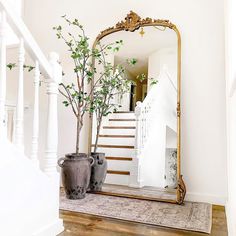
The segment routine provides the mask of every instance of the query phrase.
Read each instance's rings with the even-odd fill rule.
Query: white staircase
[[[58,130],[57,117],[57,103],[58,85],[61,81],[62,73],[62,69],[58,62],[58,55],[55,53],[50,53],[49,61],[44,55],[19,15],[14,11],[14,7],[6,0],[0,0],[0,88],[0,185],[2,191],[0,197],[0,234],[6,236],[55,236],[64,230],[62,221],[59,217],[59,174],[57,171],[57,149],[58,139],[57,134]],[[8,33],[6,29],[8,24],[18,39],[18,56],[17,70],[19,71],[18,84],[17,99],[14,106],[14,132],[11,132],[13,144],[7,138],[7,114],[9,115],[9,106],[6,102],[6,86],[7,76],[6,65],[7,43]],[[35,65],[34,74],[34,104],[32,125],[32,129],[31,155],[27,158],[24,153],[24,110],[25,106],[24,97],[24,73],[23,68],[26,52],[29,54]],[[44,161],[43,171],[39,168],[38,153],[38,144],[39,130],[43,128],[39,126],[39,89],[40,73],[42,74],[43,80],[47,85],[47,93],[44,95],[48,97],[47,127],[45,140]]]
[[[112,184],[124,185],[128,186],[130,182],[130,177],[132,165],[133,158],[135,157],[135,131],[136,125],[134,112],[118,112],[109,115],[103,124],[100,134],[98,145],[98,152],[103,152],[106,154],[106,158],[108,162],[108,170],[106,178],[105,183]]]

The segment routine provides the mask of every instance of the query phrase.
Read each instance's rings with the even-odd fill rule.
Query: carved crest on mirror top
[[[173,29],[177,27],[168,20],[157,19],[153,19],[149,17],[142,19],[139,15],[132,11],[130,11],[130,12],[125,18],[125,20],[123,20],[117,23],[115,26],[111,27],[108,28],[104,30],[98,35],[97,40],[102,38],[105,36],[110,34],[114,32],[121,31],[123,30],[132,32],[144,26],[151,26],[156,25],[166,27]]]

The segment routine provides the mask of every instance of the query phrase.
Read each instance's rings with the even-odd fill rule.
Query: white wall
[[[235,88],[231,97],[230,96],[230,91],[233,87],[232,86],[236,81],[236,42],[235,44],[236,36],[236,16],[235,14],[236,4],[234,0],[227,0],[226,3],[225,13],[226,15],[226,80],[227,88],[226,86],[227,116],[227,137],[228,143],[227,147],[228,155],[228,199],[226,206],[229,236],[233,236],[236,235],[236,173],[236,148],[235,144],[236,140],[236,93]]]
[[[152,186],[162,188],[166,187],[165,186],[165,182],[164,178],[165,172],[165,156],[166,138],[165,140],[166,134],[166,125],[164,121],[164,120],[159,117],[159,118],[156,123],[155,121],[152,125],[152,132],[150,132],[149,137],[146,144],[145,143],[145,148],[140,154],[140,175],[143,186]],[[155,147],[155,149],[152,148]],[[158,131],[158,136],[157,134]]]
[[[170,48],[163,48],[154,52],[149,56],[148,61],[148,78],[153,78],[157,79],[157,78],[160,74],[161,71],[163,67],[167,67],[169,73],[176,88],[177,88],[177,67],[178,63],[177,54],[177,44],[176,47]],[[148,84],[148,89],[150,89],[150,83],[151,81],[149,79]],[[176,39],[176,44],[177,42],[177,37]]]
[[[223,0],[199,0],[195,1],[183,0],[139,0],[123,0],[119,1],[111,0],[89,1],[73,0],[69,1],[43,0],[39,1],[33,0],[25,0],[24,8],[26,23],[46,54],[53,50],[60,52],[63,68],[69,72],[71,64],[65,56],[67,53],[64,45],[56,39],[52,30],[53,26],[61,23],[60,16],[66,14],[70,16],[79,18],[91,39],[95,38],[99,31],[114,24],[125,17],[130,10],[136,11],[141,16],[165,19],[169,19],[178,26],[182,36],[182,143],[182,170],[187,187],[187,199],[206,201],[224,205],[227,193],[226,180],[226,134],[224,62],[224,43]],[[60,114],[59,122],[60,126],[60,147],[59,152],[61,157],[66,152],[71,152],[74,148],[74,139],[75,127],[71,113],[60,104],[59,110]],[[86,150],[87,139],[85,130],[81,146]],[[44,110],[45,103],[40,108]]]
[[[166,148],[171,148],[171,149],[175,148],[176,150],[177,146],[177,133],[173,130],[168,127],[166,129]]]

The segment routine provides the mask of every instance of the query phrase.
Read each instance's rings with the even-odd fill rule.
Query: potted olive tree
[[[115,48],[116,51],[122,42],[118,41],[113,44],[106,45],[106,46],[94,49],[91,49],[89,43],[89,39],[86,35],[83,27],[77,19],[71,20],[65,16],[61,17],[68,23],[71,32],[67,32],[61,25],[53,28],[56,32],[57,37],[65,43],[68,48],[69,54],[74,64],[75,82],[70,84],[61,83],[59,91],[64,97],[66,99],[62,102],[66,107],[70,107],[76,119],[76,134],[75,151],[58,160],[58,164],[62,169],[62,180],[65,190],[67,198],[72,199],[80,199],[85,197],[86,191],[89,185],[91,173],[91,167],[95,160],[85,153],[80,153],[80,147],[81,131],[84,124],[85,114],[93,112],[96,105],[99,99],[97,96],[103,95],[99,93],[96,84],[103,84],[104,77],[113,70],[112,67],[107,68],[98,79],[95,84],[94,83],[88,91],[87,88],[89,83],[90,83],[96,72],[96,68],[91,64],[92,59],[96,59],[99,63],[103,63],[105,50]]]

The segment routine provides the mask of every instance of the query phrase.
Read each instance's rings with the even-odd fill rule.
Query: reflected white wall
[[[177,60],[177,46],[175,47],[167,48],[163,48],[158,50],[154,52],[149,56],[148,63],[148,78],[152,78],[156,79],[160,74],[161,71],[163,67],[167,66],[168,70],[169,73],[172,79],[175,86],[176,88],[177,86]],[[148,90],[151,88],[150,83],[152,81],[148,80]]]

